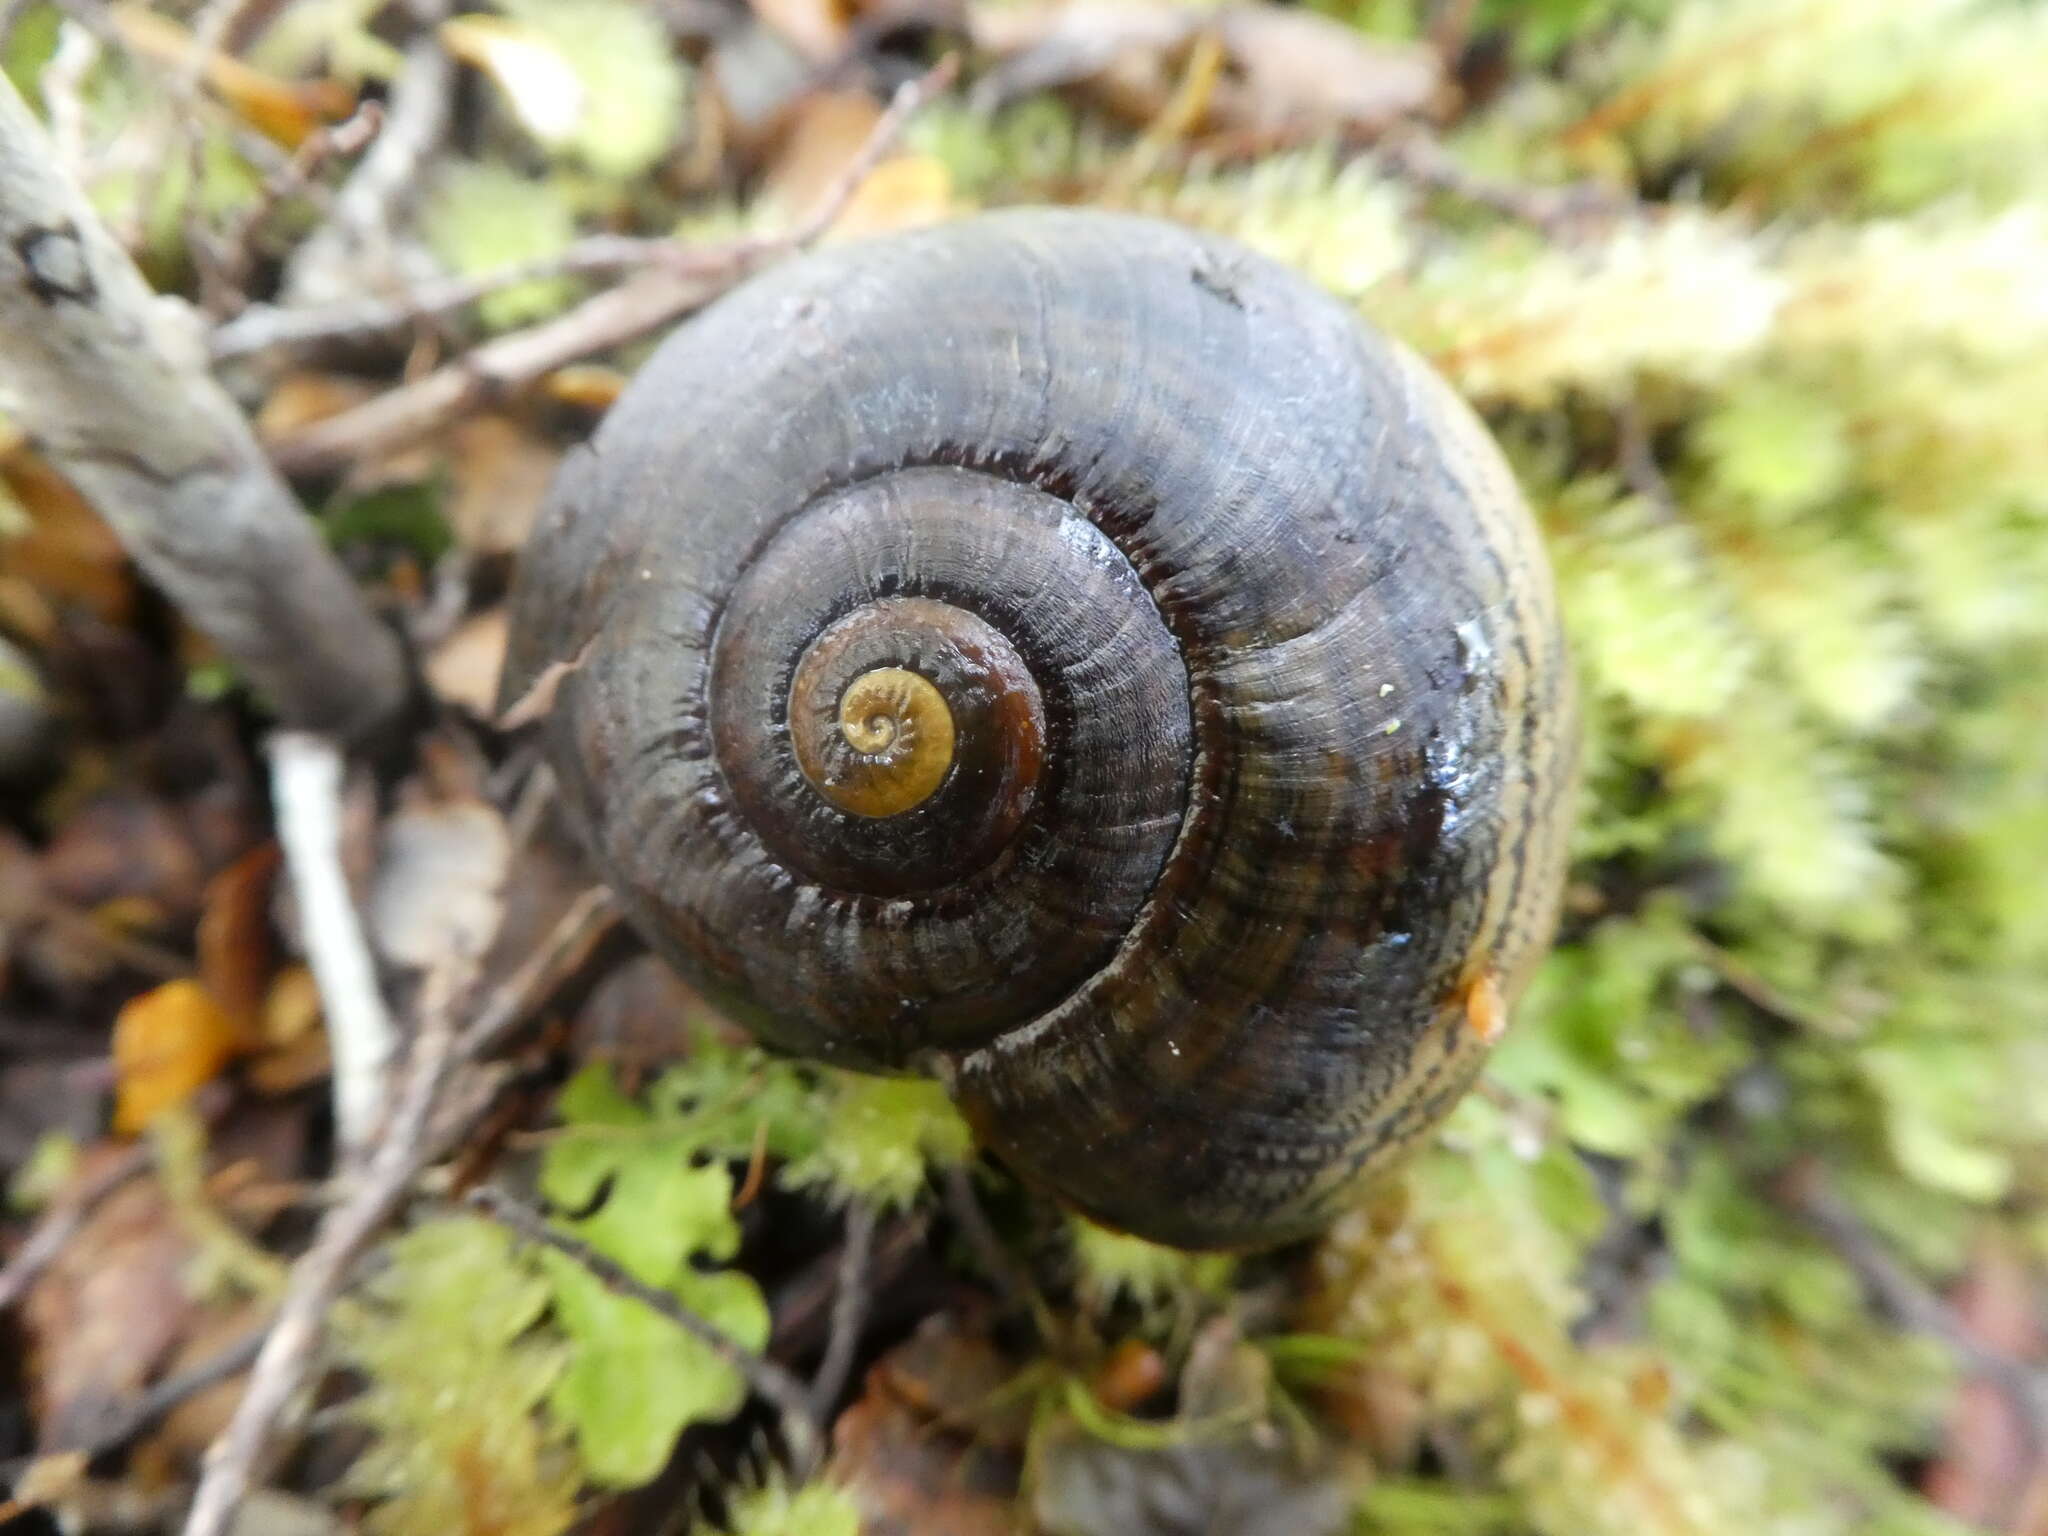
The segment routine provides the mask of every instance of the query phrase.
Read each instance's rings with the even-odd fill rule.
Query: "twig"
[[[0,81],[0,407],[108,520],[137,561],[292,725],[356,739],[395,717],[407,698],[408,680],[396,638],[377,621],[342,566],[270,467],[240,411],[168,329],[168,313],[78,189],[59,173],[50,141],[11,83]]]
[[[907,121],[953,79],[958,60],[950,55],[922,77],[902,86],[860,150],[806,218],[780,235],[747,239],[669,260],[547,322],[494,339],[434,373],[311,426],[273,445],[273,458],[289,474],[332,472],[359,458],[392,451],[442,427],[469,410],[588,355],[621,346],[705,304],[771,260],[810,243],[829,228],[855,192],[896,141]],[[659,248],[675,250],[668,242],[647,245],[650,259]]]
[[[876,1216],[872,1207],[858,1201],[848,1208],[826,1349],[809,1391],[814,1417],[825,1423],[844,1389],[865,1322],[869,1296],[869,1270]]]
[[[61,1199],[47,1211],[11,1259],[0,1270],[0,1312],[17,1303],[100,1204],[120,1186],[150,1167],[151,1151],[145,1144],[128,1149],[83,1185],[74,1195]]]
[[[255,263],[259,238],[280,205],[303,190],[322,166],[333,157],[355,155],[375,139],[384,119],[381,103],[365,100],[350,118],[339,124],[316,128],[284,163],[269,175],[253,201],[226,236],[212,262],[212,279],[219,289],[211,312],[226,313],[225,305],[245,305],[248,280]]]
[[[415,15],[426,29],[409,45],[387,102],[382,130],[338,192],[325,222],[297,247],[287,264],[281,288],[292,305],[322,305],[396,278],[392,231],[399,212],[425,183],[424,169],[448,131],[453,113],[455,64],[432,31],[433,16]],[[436,5],[426,8],[437,13],[448,7]]]
[[[731,267],[734,245],[690,248],[668,238],[640,237],[606,233],[580,239],[554,256],[511,264],[480,276],[449,276],[422,283],[393,298],[365,297],[317,307],[253,306],[213,331],[208,347],[215,361],[225,361],[271,350],[377,336],[451,314],[502,290],[530,282],[577,276],[608,276],[654,266],[716,278]],[[757,239],[733,244],[764,246],[769,242]]]
[[[1615,412],[1619,465],[1625,482],[1654,508],[1661,520],[1668,523],[1678,523],[1684,518],[1676,494],[1656,459],[1652,437],[1639,402],[1631,398],[1622,402]]]
[[[278,835],[298,907],[309,961],[320,996],[333,1057],[332,1086],[337,1132],[344,1147],[353,1153],[364,1146],[376,1127],[387,1069],[397,1050],[398,1038],[380,990],[375,966],[341,863],[343,759],[333,741],[304,733],[284,731],[272,735],[269,745]]]
[[[257,1327],[199,1362],[162,1380],[129,1403],[111,1409],[103,1424],[92,1431],[83,1444],[73,1447],[95,1460],[117,1449],[145,1433],[184,1402],[246,1371],[256,1359],[270,1330],[268,1323]],[[61,1451],[68,1447],[56,1446],[51,1449]]]
[[[421,1021],[392,1120],[352,1194],[331,1209],[308,1251],[294,1264],[286,1291],[230,1424],[209,1449],[183,1536],[225,1536],[279,1423],[308,1374],[329,1307],[360,1250],[399,1207],[428,1156],[433,1115],[450,1072],[455,1034],[451,1008],[471,969],[464,960],[432,971],[422,984]]]
[[[944,1193],[948,1211],[963,1238],[1006,1304],[1023,1309],[1031,1315],[1043,1339],[1054,1349],[1063,1348],[1063,1336],[1049,1306],[1029,1275],[1004,1246],[991,1225],[975,1191],[970,1166],[961,1162],[947,1168],[944,1179]]]
[[[599,885],[583,892],[562,915],[539,948],[497,986],[462,1031],[454,1048],[457,1059],[468,1063],[488,1056],[543,998],[588,957],[592,949],[619,919],[620,913],[608,889]]]
[[[1565,238],[1592,224],[1618,219],[1637,209],[1631,201],[1592,183],[1580,183],[1554,187],[1526,186],[1485,177],[1465,167],[1432,134],[1411,127],[1385,136],[1373,147],[1374,158],[1389,175],[1534,226],[1553,238]]]
[[[1846,1203],[1833,1193],[1817,1163],[1808,1162],[1795,1168],[1777,1183],[1780,1201],[1831,1247],[1856,1274],[1876,1304],[1902,1326],[1932,1338],[1949,1350],[1963,1369],[1989,1382],[2008,1398],[2024,1433],[2028,1461],[2037,1461],[2048,1446],[2048,1374],[1978,1339],[1947,1305],[1885,1249]]]
[[[673,1294],[645,1283],[587,1244],[550,1226],[538,1212],[502,1192],[486,1186],[471,1190],[466,1203],[497,1220],[527,1240],[559,1252],[588,1271],[607,1291],[644,1304],[703,1344],[737,1372],[754,1392],[780,1413],[792,1461],[801,1476],[815,1468],[823,1443],[805,1386],[785,1368],[747,1349],[725,1332],[685,1307]]]

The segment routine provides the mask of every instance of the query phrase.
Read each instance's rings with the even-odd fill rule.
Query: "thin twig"
[[[668,260],[544,323],[494,339],[423,378],[312,425],[272,446],[274,462],[293,475],[334,472],[361,458],[395,450],[450,423],[474,407],[522,387],[545,374],[587,356],[624,345],[708,303],[770,261],[809,244],[826,231],[895,142],[908,120],[953,79],[958,60],[950,55],[922,77],[901,87],[861,148],[806,218],[779,235],[746,239]]]
[[[4,1268],[0,1268],[0,1312],[17,1303],[101,1203],[120,1186],[150,1167],[151,1151],[145,1144],[128,1149],[85,1183],[76,1193],[62,1198],[48,1210]]]
[[[422,984],[421,1018],[394,1115],[354,1191],[328,1212],[310,1249],[294,1264],[283,1300],[229,1426],[208,1450],[184,1536],[225,1536],[286,1411],[309,1373],[328,1309],[361,1249],[401,1204],[428,1157],[433,1114],[450,1074],[455,1036],[451,1005],[473,969],[465,958],[431,972]]]
[[[1635,399],[1629,397],[1618,406],[1615,413],[1618,464],[1626,483],[1652,506],[1662,521],[1675,524],[1683,520],[1683,514],[1676,494],[1656,458],[1653,438],[1641,407]]]
[[[848,1207],[826,1349],[809,1391],[814,1416],[821,1422],[827,1421],[846,1384],[866,1319],[869,1296],[869,1270],[875,1226],[875,1211],[870,1205],[857,1202]]]
[[[610,1292],[642,1303],[696,1339],[734,1369],[754,1392],[780,1413],[792,1461],[801,1475],[815,1469],[823,1440],[804,1384],[782,1366],[749,1350],[732,1337],[682,1304],[672,1293],[643,1282],[587,1244],[549,1225],[539,1212],[499,1190],[484,1186],[470,1191],[466,1202],[531,1242],[550,1248],[577,1263]]]
[[[2028,1462],[2037,1462],[2048,1447],[2048,1374],[1992,1346],[1975,1335],[1943,1300],[1904,1267],[1829,1186],[1818,1165],[1807,1161],[1779,1181],[1776,1190],[1783,1204],[1831,1247],[1856,1274],[1875,1303],[1902,1326],[1932,1338],[1949,1350],[1963,1370],[1995,1386],[2009,1400],[2022,1429]]]
[[[1552,238],[1567,238],[1591,226],[1613,221],[1639,209],[1632,201],[1590,182],[1557,186],[1527,186],[1486,177],[1467,168],[1430,133],[1414,127],[1387,134],[1372,147],[1375,160],[1391,176],[1536,227]]]
[[[445,3],[411,7],[424,29],[410,43],[386,104],[382,130],[339,189],[325,221],[289,256],[281,288],[291,305],[325,305],[345,296],[396,281],[398,262],[393,232],[401,212],[427,182],[425,171],[452,124],[456,66],[432,27]]]
[[[973,1185],[971,1167],[957,1162],[946,1169],[943,1186],[947,1209],[963,1239],[1006,1303],[1029,1312],[1042,1337],[1054,1348],[1061,1347],[1062,1336],[1055,1317],[1031,1277],[1004,1246],[987,1217]]]
[[[374,140],[383,122],[383,104],[372,100],[361,103],[354,114],[342,123],[316,128],[289,158],[266,178],[256,197],[224,238],[212,262],[211,278],[219,290],[209,308],[215,314],[227,313],[227,305],[246,306],[248,279],[255,264],[260,237],[281,204],[304,190],[321,167],[333,158],[355,155]]]
[[[338,1137],[351,1153],[363,1147],[377,1126],[387,1069],[398,1048],[398,1034],[387,1011],[372,956],[341,864],[343,758],[332,741],[305,733],[285,731],[274,734],[269,743],[278,835],[298,907],[309,962],[320,996],[333,1058],[332,1089]]]
[[[567,975],[580,966],[603,936],[617,923],[621,915],[608,888],[597,886],[583,892],[562,915],[541,945],[492,991],[462,1031],[454,1048],[458,1061],[471,1062],[487,1057]]]
[[[109,1411],[104,1423],[92,1430],[82,1444],[68,1448],[80,1450],[95,1460],[123,1446],[149,1430],[186,1401],[246,1371],[257,1358],[271,1327],[266,1323],[256,1327],[209,1356],[157,1383],[132,1401]],[[68,1447],[56,1446],[51,1449],[61,1451]]]
[[[553,256],[510,264],[476,276],[447,276],[421,283],[392,298],[369,296],[316,307],[253,306],[215,330],[209,339],[210,354],[219,362],[277,349],[372,337],[447,316],[506,289],[531,282],[579,276],[612,276],[649,267],[661,267],[675,273],[718,277],[731,267],[735,245],[766,246],[764,238],[710,247],[687,247],[672,239],[604,233],[582,238]]]

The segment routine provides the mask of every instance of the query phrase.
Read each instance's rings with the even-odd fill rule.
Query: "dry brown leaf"
[[[1248,131],[1337,125],[1370,132],[1427,109],[1445,85],[1441,59],[1434,47],[1370,38],[1334,18],[1303,9],[1249,5],[1224,11],[1217,20],[1232,70],[1232,78],[1221,87],[1211,107],[1212,126]]]
[[[333,374],[304,370],[285,374],[271,390],[254,417],[258,436],[267,444],[273,444],[368,400],[376,391],[364,381]]]
[[[499,731],[511,731],[544,718],[550,713],[561,684],[582,667],[596,641],[594,635],[573,657],[565,661],[558,659],[548,663],[520,697],[509,704],[498,716],[495,723]]]
[[[161,1361],[191,1327],[195,1310],[183,1279],[194,1252],[158,1182],[148,1177],[132,1179],[108,1196],[66,1244],[22,1302],[21,1317],[28,1350],[30,1396],[37,1416],[37,1446],[48,1451],[85,1443],[111,1410],[147,1386]],[[77,1180],[88,1181],[125,1150],[102,1145],[83,1158]]]
[[[951,176],[945,163],[929,155],[899,156],[883,162],[864,180],[826,234],[826,240],[852,239],[941,222],[953,213]]]
[[[814,91],[794,105],[764,181],[763,194],[785,209],[800,210],[815,207],[848,164],[858,155],[882,115],[882,107],[865,90]]]
[[[814,64],[826,63],[845,45],[847,30],[858,8],[846,0],[752,0],[752,9],[764,22]]]
[[[248,1082],[260,1092],[275,1095],[287,1094],[326,1076],[332,1068],[327,1035],[318,1027],[324,1014],[316,983],[308,966],[292,965],[277,973],[263,1004],[258,1051],[246,1068]]]
[[[454,490],[447,511],[451,530],[462,547],[477,555],[512,554],[523,548],[561,457],[559,450],[509,417],[490,413],[460,423],[449,433],[449,467]]]
[[[267,1049],[288,1048],[317,1035],[323,1011],[316,981],[309,967],[303,964],[293,964],[282,969],[274,979],[264,1001],[260,1031],[263,1046]]]
[[[1201,126],[1214,130],[1257,131],[1339,128],[1372,131],[1429,108],[1446,88],[1440,58],[1432,47],[1371,39],[1335,19],[1295,8],[1245,4],[1208,12],[1139,0],[1066,5],[978,7],[971,14],[975,44],[1002,61],[978,90],[986,102],[1054,86],[1083,85],[1111,111],[1148,123],[1167,108],[1184,72],[1183,56],[1197,37],[1206,33],[1220,41],[1228,63],[1225,76],[1209,94]]]
[[[199,977],[206,990],[228,1016],[243,1041],[254,1040],[276,958],[269,915],[275,877],[281,863],[277,844],[266,841],[215,875],[206,887],[196,938]]]
[[[763,193],[787,210],[802,210],[817,206],[864,150],[882,113],[873,97],[862,91],[819,91],[804,98],[794,110],[767,177]],[[880,164],[858,187],[827,232],[826,239],[854,238],[938,222],[951,212],[952,185],[946,165],[932,156],[898,155]]]
[[[161,1110],[184,1101],[216,1076],[242,1047],[242,1038],[229,1016],[196,980],[182,979],[168,982],[128,1001],[116,1018],[111,1049],[118,1081],[113,1126],[118,1135],[138,1135]]]
[[[146,902],[159,919],[196,915],[207,874],[185,819],[159,799],[131,787],[121,787],[97,796],[67,816],[43,854],[42,873],[53,898],[76,908],[95,909],[119,899],[130,903]]]
[[[815,85],[818,68],[778,31],[754,16],[720,36],[706,62],[706,71],[722,113],[715,137],[729,145],[741,159],[752,159],[771,142],[788,115]]]
[[[438,697],[480,719],[489,720],[494,712],[499,682],[509,636],[509,620],[503,605],[467,619],[434,649],[424,665],[425,677]]]
[[[864,1395],[835,1421],[830,1474],[861,1510],[863,1536],[1011,1536],[1017,1528],[1015,1501],[1022,1477],[1022,1448],[951,1427],[928,1411],[931,1404],[971,1393],[985,1407],[988,1387],[1007,1378],[1007,1367],[984,1371],[994,1352],[981,1340],[981,1350],[958,1333],[951,1318],[932,1317],[914,1340],[871,1370]],[[937,1356],[951,1356],[966,1372],[951,1382],[927,1374]]]
[[[868,1378],[868,1391],[889,1393],[924,1417],[988,1444],[1021,1450],[1030,1429],[1032,1409],[1028,1396],[1003,1390],[1010,1385],[1016,1370],[978,1325],[944,1313],[929,1318],[910,1338],[875,1365]]]
[[[2036,1532],[2048,1527],[2048,1475],[2029,1441],[2030,1428],[2016,1408],[2009,1390],[1984,1376],[1961,1383],[1950,1411],[1943,1452],[1926,1473],[1922,1488],[1932,1504],[1963,1521],[1988,1528]],[[1958,1318],[1970,1335],[1988,1348],[2027,1363],[2040,1362],[2045,1341],[2038,1307],[2039,1277],[2022,1252],[2006,1241],[1988,1240],[1980,1244],[1952,1299]]]
[[[37,455],[19,446],[0,456],[0,485],[27,516],[27,527],[12,533],[0,526],[0,584],[26,586],[27,595],[18,594],[6,604],[8,616],[25,618],[36,627],[23,629],[30,639],[47,640],[56,623],[53,610],[75,605],[112,625],[126,626],[133,614],[137,585],[124,551],[114,532],[68,482]]]

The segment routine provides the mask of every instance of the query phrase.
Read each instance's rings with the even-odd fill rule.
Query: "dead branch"
[[[486,1186],[470,1191],[467,1202],[529,1241],[559,1252],[586,1270],[610,1292],[644,1304],[706,1346],[745,1380],[752,1391],[779,1411],[792,1461],[801,1477],[816,1467],[822,1444],[821,1429],[813,1415],[811,1399],[801,1381],[777,1363],[755,1353],[688,1308],[669,1292],[646,1284],[589,1245],[549,1225],[539,1213],[501,1191]]]
[[[170,307],[156,297],[76,187],[60,174],[51,142],[10,83],[0,82],[0,405],[101,512],[145,571],[226,654],[289,724],[355,740],[396,716],[408,697],[408,678],[396,638],[382,626],[265,459],[240,411],[205,372],[194,348],[177,346],[169,329]]]
[[[271,737],[270,751],[278,836],[297,903],[308,960],[319,992],[332,1052],[332,1088],[338,1137],[350,1153],[362,1149],[377,1125],[387,1069],[399,1044],[380,989],[376,969],[341,862],[343,758],[335,744],[324,738],[287,730]]]
[[[866,1318],[870,1283],[869,1272],[875,1228],[875,1211],[870,1205],[855,1203],[848,1208],[826,1349],[809,1391],[814,1416],[822,1422],[827,1419],[846,1385]]]
[[[547,322],[494,339],[430,375],[306,428],[273,446],[273,457],[289,474],[330,472],[360,458],[394,450],[438,429],[472,409],[581,358],[624,345],[708,303],[770,261],[809,244],[824,232],[898,138],[910,118],[951,82],[958,60],[950,55],[922,77],[901,87],[862,147],[808,217],[778,236],[743,240],[669,260]],[[676,250],[667,241],[645,246],[650,255],[663,246]]]

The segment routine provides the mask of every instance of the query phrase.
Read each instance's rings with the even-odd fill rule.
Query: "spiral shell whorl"
[[[1002,214],[805,259],[749,284],[668,341],[556,488],[523,575],[505,692],[515,697],[548,662],[580,656],[548,727],[567,799],[598,859],[653,942],[775,1045],[852,1064],[938,1070],[984,1136],[1016,1166],[1112,1224],[1188,1246],[1266,1242],[1312,1229],[1357,1170],[1424,1132],[1465,1087],[1554,922],[1572,769],[1569,684],[1540,546],[1490,442],[1435,377],[1289,275],[1223,241],[1109,214]],[[829,743],[850,685],[883,672],[915,675],[938,695],[955,737],[938,782],[889,780],[869,811],[833,802],[803,732]]]

